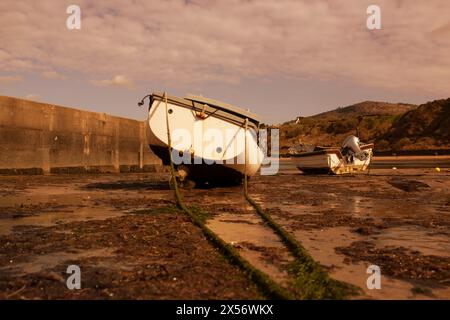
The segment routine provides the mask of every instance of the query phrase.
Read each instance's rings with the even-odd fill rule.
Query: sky
[[[147,109],[137,107],[137,102],[146,94],[156,91],[166,91],[170,94],[182,96],[187,93],[198,94],[230,103],[261,115],[265,123],[277,123],[368,100],[414,103],[419,104],[432,100],[450,97],[450,1],[444,0],[213,0],[82,1],[78,0],[33,1],[1,0],[0,5],[0,94],[144,120]],[[366,25],[368,5],[378,5],[381,11],[381,30],[369,30]],[[74,4],[81,9],[81,29],[70,30],[66,27],[67,7]]]

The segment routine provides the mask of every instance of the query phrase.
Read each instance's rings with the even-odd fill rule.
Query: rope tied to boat
[[[269,227],[277,234],[296,260],[290,270],[296,281],[301,282],[302,291],[301,298],[306,299],[336,299],[341,298],[347,294],[354,294],[354,287],[348,287],[346,293],[341,293],[342,288],[347,286],[338,281],[331,279],[318,263],[314,260],[304,247],[300,244],[294,236],[293,236],[280,225],[274,221],[270,214],[266,213],[261,207],[248,193],[247,160],[247,153],[248,149],[247,142],[248,118],[246,118],[244,123],[245,133],[245,157],[244,180],[244,196],[248,203],[254,208],[256,212]]]
[[[207,119],[213,115],[219,110],[217,109],[216,109],[208,114],[205,112],[206,108],[206,107],[210,107],[206,104],[203,104],[202,109],[201,111],[194,111],[195,116],[200,119],[202,120],[206,120]],[[193,105],[194,107],[194,103],[193,101]]]
[[[244,195],[248,196],[248,191],[247,187],[248,183],[247,170],[247,148],[248,150],[247,142],[247,138],[248,122],[248,118],[245,119],[244,128],[244,141],[245,146],[244,150],[244,160],[245,158],[244,165]]]
[[[166,121],[167,132],[168,146],[169,157],[171,177],[174,189],[177,207],[183,210],[185,210],[186,209],[182,201],[181,195],[179,191],[176,179],[176,175],[172,156],[171,135],[169,123],[169,118],[167,94],[165,91],[163,95],[165,105]]]
[[[168,114],[168,104],[166,91],[164,93],[164,97],[166,116],[167,135],[168,141],[168,147],[170,163],[170,170],[172,177],[176,202],[178,208],[182,210],[190,219],[193,224],[200,228],[204,235],[213,245],[217,247],[226,258],[232,263],[236,265],[246,274],[248,278],[256,284],[265,296],[271,299],[283,300],[292,299],[289,293],[287,292],[275,282],[267,275],[252,265],[238,253],[235,248],[223,240],[204,224],[205,223],[187,207],[183,202],[178,186],[172,156],[172,152],[171,139]]]

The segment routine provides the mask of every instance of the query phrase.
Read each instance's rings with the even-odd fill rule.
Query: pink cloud
[[[41,75],[45,78],[50,79],[63,80],[67,79],[65,78],[67,77],[57,72],[52,70],[48,70],[41,73]]]
[[[0,76],[0,84],[11,84],[23,81],[22,77],[20,76]]]
[[[42,99],[43,98],[39,95],[35,94],[27,94],[24,98],[27,100],[37,101],[41,101]]]
[[[97,86],[102,86],[107,87],[112,86],[119,87],[123,87],[131,89],[134,88],[134,84],[132,80],[127,77],[123,75],[117,75],[112,78],[113,79],[97,80],[91,80],[91,83]]]

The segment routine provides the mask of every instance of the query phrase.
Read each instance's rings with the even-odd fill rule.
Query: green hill
[[[393,149],[404,150],[427,149],[433,148],[437,149],[442,148],[448,148],[450,145],[450,98],[443,100],[436,100],[422,105],[405,113],[394,122],[389,130],[378,138],[376,142],[382,146],[393,145]]]

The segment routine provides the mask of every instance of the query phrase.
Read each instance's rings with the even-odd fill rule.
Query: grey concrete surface
[[[149,149],[146,141],[145,130],[145,122],[112,116],[104,113],[97,113],[4,96],[0,96],[0,173],[13,174],[32,174],[84,172],[133,172],[156,171],[162,168],[160,160]]]

